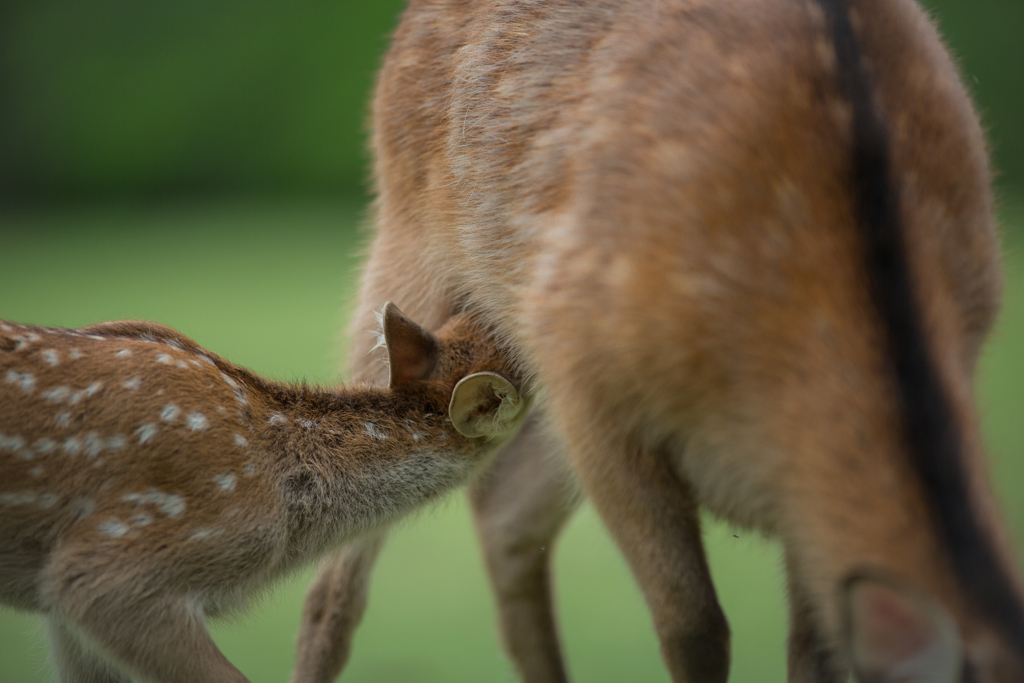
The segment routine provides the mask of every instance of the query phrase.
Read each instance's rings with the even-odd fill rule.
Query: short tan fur
[[[516,426],[525,405],[510,382],[506,360],[465,317],[454,319],[433,336],[388,304],[380,315],[391,376],[390,387],[352,386],[333,390],[270,382],[207,351],[174,330],[150,323],[115,321],[70,331],[0,322],[0,599],[14,608],[41,612],[48,622],[59,679],[95,683],[134,680],[156,683],[247,680],[218,650],[205,629],[206,619],[240,611],[250,598],[290,572],[365,531],[390,522],[466,480]],[[454,425],[448,416],[450,406],[458,416]]]
[[[469,311],[515,355],[541,395],[540,419],[505,449],[471,493],[508,648],[524,681],[565,681],[550,599],[547,552],[579,495],[564,479],[573,471],[628,561],[645,595],[673,681],[722,683],[728,672],[729,634],[701,548],[698,508],[780,539],[785,554],[791,614],[789,681],[844,683],[851,668],[861,681],[1024,681],[1024,613],[1013,555],[989,490],[972,395],[973,368],[998,307],[1001,277],[984,137],[960,77],[927,15],[910,0],[410,0],[380,74],[373,107],[378,223],[353,329],[387,296],[433,326],[457,311]],[[348,548],[310,591],[294,681],[328,681],[343,664],[380,537]],[[351,367],[361,379],[379,375],[357,336]]]

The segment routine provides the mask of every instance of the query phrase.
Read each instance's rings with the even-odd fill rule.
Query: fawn
[[[1024,609],[1013,554],[990,493],[972,398],[973,366],[998,309],[1001,276],[984,137],[960,77],[927,15],[911,0],[410,0],[379,75],[373,107],[377,226],[353,329],[363,328],[386,294],[430,326],[454,311],[469,310],[523,366],[545,424],[533,424],[502,452],[471,492],[507,647],[525,681],[566,680],[550,604],[548,547],[579,497],[561,473],[571,469],[622,551],[645,595],[673,681],[722,683],[729,673],[729,628],[716,597],[701,543],[698,507],[782,541],[790,604],[789,681],[841,683],[852,673],[862,682],[1024,681]],[[329,681],[344,663],[381,533],[348,547],[328,565],[308,595],[294,681]],[[378,377],[367,339],[357,339],[351,356],[355,377]]]
[[[46,615],[60,680],[94,682],[140,680],[156,682],[246,681],[217,648],[205,629],[205,619],[241,609],[249,596],[354,535],[395,519],[462,482],[517,425],[526,405],[508,378],[506,360],[465,317],[455,317],[434,337],[387,304],[380,319],[390,372],[389,387],[355,386],[334,390],[272,383],[207,351],[172,329],[145,322],[111,322],[70,331],[0,322],[0,457],[4,474],[0,487],[0,603]]]

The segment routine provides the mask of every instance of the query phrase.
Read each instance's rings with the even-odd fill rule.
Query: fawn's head
[[[504,437],[515,433],[527,413],[528,401],[522,397],[508,375],[511,364],[504,355],[466,313],[454,316],[434,336],[406,317],[394,304],[387,302],[381,312],[381,322],[390,371],[389,388],[396,393],[420,392],[427,383],[451,392],[448,411],[455,428],[465,437]]]

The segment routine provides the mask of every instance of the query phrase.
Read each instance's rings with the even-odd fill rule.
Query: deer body
[[[472,492],[509,649],[526,681],[564,681],[548,591],[547,565],[528,551],[556,535],[572,493],[538,484],[553,468],[534,457],[531,471],[513,464],[531,448],[563,452],[627,559],[646,597],[674,681],[723,681],[727,678],[729,637],[701,549],[697,506],[782,540],[791,604],[790,681],[845,681],[851,666],[862,681],[1022,680],[1024,610],[1011,552],[987,486],[971,393],[973,366],[997,309],[1001,280],[983,135],[955,68],[923,11],[910,0],[670,0],[422,2],[411,0],[382,69],[374,105],[378,225],[354,329],[386,295],[432,325],[458,310],[469,310],[515,354],[546,400],[540,407],[553,427],[547,437],[524,436],[497,460],[496,474]],[[329,680],[343,661],[325,644],[333,638],[344,653],[355,618],[305,621],[295,681]],[[310,595],[309,610],[331,590],[351,602],[367,572],[328,572]],[[352,369],[363,379],[376,375],[357,339]]]
[[[49,619],[61,680],[113,681],[131,675],[147,681],[212,681],[245,680],[215,648],[203,625],[206,619],[241,609],[249,597],[346,540],[400,516],[465,480],[493,447],[489,440],[463,437],[448,418],[453,389],[464,376],[503,369],[501,356],[460,321],[445,328],[439,341],[419,330],[391,307],[383,318],[393,370],[391,388],[356,387],[334,390],[271,383],[212,354],[171,329],[146,323],[107,323],[73,331],[0,323],[0,456],[4,465],[0,490],[0,601],[17,608],[42,612]],[[494,401],[480,407],[496,416]]]

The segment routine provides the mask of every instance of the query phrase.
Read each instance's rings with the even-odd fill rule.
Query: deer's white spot
[[[192,431],[196,431],[205,430],[208,426],[209,422],[205,415],[198,411],[194,411],[187,416],[186,422]]]
[[[173,361],[172,357],[169,354],[161,353],[156,355],[155,359],[158,363],[167,364],[171,364]]]
[[[0,505],[8,506],[19,505],[29,505],[35,503],[37,498],[35,492],[24,491],[20,492],[12,492],[0,493]]]
[[[103,385],[102,381],[97,381],[90,384],[84,391],[84,395],[87,397],[91,397],[100,391]]]
[[[58,403],[68,396],[71,392],[70,388],[66,386],[59,386],[41,393],[42,398],[50,402]]]
[[[241,434],[235,433],[233,436],[234,443],[238,446],[244,448],[248,447],[249,443],[247,439]]]
[[[220,371],[220,375],[224,382],[228,384],[232,388],[234,389],[238,388],[238,384],[234,380],[224,373]]]
[[[189,361],[194,367],[201,367],[201,363],[197,360],[193,359]]]
[[[180,412],[179,407],[173,404],[168,404],[162,409],[160,415],[162,421],[169,422],[175,421]]]
[[[82,445],[82,441],[76,436],[67,438],[62,445],[62,449],[69,455],[76,455],[81,451]]]
[[[214,481],[221,491],[227,493],[233,493],[236,487],[237,481],[237,476],[233,473],[229,473],[218,475],[214,477]]]
[[[58,444],[52,439],[44,438],[39,440],[34,444],[33,449],[40,454],[45,454],[53,452],[56,448]]]
[[[111,519],[98,525],[97,529],[102,533],[115,538],[120,538],[127,534],[129,530],[129,527],[118,519]]]
[[[59,501],[59,496],[54,493],[49,492],[38,495],[37,504],[44,509],[51,509],[56,506]]]
[[[123,348],[115,353],[115,356],[120,357],[130,357],[132,354],[132,350],[128,348]]]
[[[56,367],[59,363],[59,355],[57,351],[51,349],[47,349],[41,352],[45,362],[52,367]]]
[[[305,419],[297,419],[298,423],[303,427],[308,430],[312,430],[316,428],[317,422]]]
[[[216,408],[216,412],[223,415],[223,414],[227,414],[227,409],[222,405],[218,405]]]
[[[24,439],[19,436],[7,436],[0,432],[0,450],[6,450],[14,452],[21,451],[25,445]]]
[[[127,447],[128,441],[124,435],[116,434],[106,438],[106,447],[112,451],[120,451]]]
[[[244,466],[242,470],[242,474],[247,477],[253,476],[256,471],[256,467],[254,463],[249,463]]]
[[[30,470],[29,473],[31,476],[37,478],[42,477],[45,472],[44,468],[40,465],[37,465]]]
[[[13,331],[13,327],[12,329],[8,324],[0,322],[0,330],[9,333]]]
[[[198,528],[189,535],[188,540],[198,541],[205,540],[223,533],[223,529],[216,529]]]
[[[182,349],[182,345],[176,340],[172,339],[165,339],[164,344],[172,348]]]
[[[34,390],[36,381],[34,375],[28,372],[18,372],[10,369],[6,374],[6,382],[18,385],[25,393],[30,393]]]
[[[215,362],[209,357],[205,355],[201,354],[196,354],[197,358],[202,361],[212,366],[216,367]]]
[[[158,507],[162,513],[171,518],[176,518],[181,516],[186,508],[184,499],[180,496],[176,494],[166,494],[151,488],[147,493],[129,493],[122,496],[123,501],[133,503],[137,505],[154,505]]]
[[[63,412],[56,415],[54,419],[58,427],[65,429],[70,428],[71,424],[71,414],[68,412]]]
[[[273,413],[268,419],[268,423],[272,425],[278,426],[287,424],[287,418],[283,415],[279,413]]]
[[[77,360],[83,357],[82,352],[77,348],[72,348],[69,352],[69,357],[73,360]]]
[[[373,440],[384,441],[389,438],[388,434],[379,429],[373,422],[365,422],[364,425],[367,432]]]
[[[122,384],[123,387],[132,391],[138,391],[141,385],[141,378],[136,376],[124,381]]]
[[[92,458],[97,456],[102,452],[104,444],[104,440],[99,436],[97,432],[93,431],[85,434],[83,441],[83,448],[86,456]]]
[[[106,340],[106,337],[100,335],[92,334],[87,334],[86,337],[93,340],[102,341]]]
[[[234,507],[224,512],[222,516],[225,519],[231,519],[237,516],[240,512],[240,508]]]
[[[138,438],[139,443],[142,444],[150,442],[157,432],[157,426],[152,423],[144,423],[136,429],[135,434]]]
[[[234,393],[236,401],[242,405],[246,405],[248,402],[244,389],[235,389]]]
[[[152,522],[153,518],[150,514],[143,512],[137,514],[132,518],[131,523],[134,526],[146,526]]]

